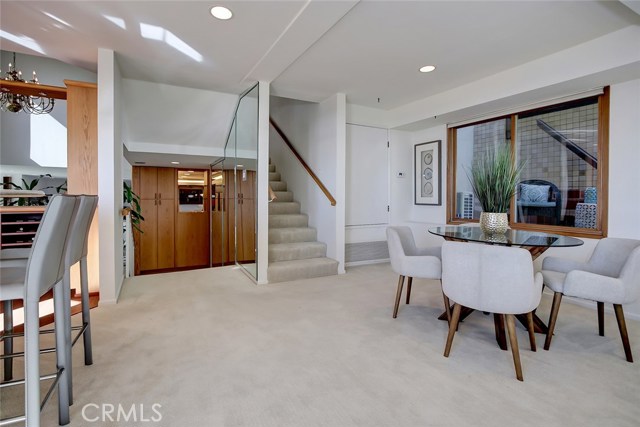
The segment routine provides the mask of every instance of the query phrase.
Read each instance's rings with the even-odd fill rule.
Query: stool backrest
[[[76,196],[56,195],[50,199],[33,241],[32,249],[27,263],[25,281],[25,300],[36,301],[63,278],[66,243],[71,222],[77,210],[78,200]]]
[[[98,196],[94,195],[79,195],[79,204],[77,213],[74,218],[70,231],[69,242],[69,246],[66,255],[66,266],[69,267],[77,262],[82,258],[87,256],[88,248],[88,238],[90,228],[98,202]]]

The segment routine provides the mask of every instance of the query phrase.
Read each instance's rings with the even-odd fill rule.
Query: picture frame
[[[414,205],[430,205],[439,206],[442,204],[441,195],[441,167],[442,163],[441,158],[441,140],[437,140],[414,145]]]

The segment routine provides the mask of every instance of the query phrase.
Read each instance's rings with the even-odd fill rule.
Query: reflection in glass
[[[510,119],[505,118],[462,127],[456,129],[456,218],[469,219],[479,219],[482,209],[480,203],[475,199],[469,177],[470,171],[473,164],[477,159],[481,159],[485,153],[494,150],[500,144],[511,144],[511,130]]]
[[[594,97],[520,115],[517,119],[517,146],[518,156],[527,159],[521,178],[521,182],[517,191],[517,222],[533,224],[544,224],[596,229],[598,130],[598,98]]]

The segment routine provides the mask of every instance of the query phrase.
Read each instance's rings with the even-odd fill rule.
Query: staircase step
[[[300,214],[300,202],[278,202],[277,200],[269,204],[269,214]]]
[[[287,190],[287,186],[286,182],[282,181],[270,181],[269,184],[274,192],[279,191],[285,191]]]
[[[329,258],[324,257],[320,258],[316,258],[299,260],[283,261],[270,263],[268,267],[268,279],[269,283],[281,282],[309,278],[336,275],[338,267],[338,261]]]
[[[268,240],[269,244],[284,243],[310,242],[317,240],[317,231],[315,228],[305,227],[289,227],[287,228],[275,228],[269,229],[268,234],[269,238]]]
[[[269,172],[276,172],[276,169],[274,164],[269,164]]]
[[[275,214],[273,215],[269,215],[269,228],[301,227],[308,227],[308,216],[305,214]]]
[[[301,242],[297,243],[269,244],[269,262],[275,262],[326,257],[326,244],[319,242]]]
[[[281,176],[279,172],[270,172],[269,175],[269,181],[279,181],[281,180]]]
[[[293,193],[290,191],[278,191],[274,190],[274,192],[276,196],[276,201],[279,202],[289,202],[293,201]]]

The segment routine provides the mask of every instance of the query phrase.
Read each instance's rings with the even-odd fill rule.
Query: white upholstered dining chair
[[[519,248],[469,243],[445,241],[442,247],[442,283],[443,291],[454,304],[444,354],[445,358],[449,356],[453,339],[458,325],[462,306],[487,312],[505,315],[510,344],[512,351],[517,379],[522,382],[523,378],[515,327],[515,314],[526,314],[531,348],[532,352],[536,350],[533,326],[532,311],[539,305],[542,286],[542,276],[539,272],[534,275],[532,258],[529,251]]]
[[[542,271],[545,285],[554,292],[554,296],[552,305],[544,348],[549,350],[556,323],[558,313],[563,295],[596,301],[598,314],[599,335],[604,337],[604,302],[613,304],[627,362],[633,362],[632,354],[622,305],[635,302],[640,296],[640,240],[617,238],[604,238],[599,241],[590,258],[587,262],[583,262],[555,257],[547,257],[543,260]]]
[[[399,276],[397,289],[393,313],[393,318],[397,317],[405,277],[408,278],[406,297],[406,304],[410,304],[410,298],[413,278],[422,278],[427,279],[440,280],[441,274],[440,247],[417,248],[414,238],[410,228],[405,226],[393,226],[386,229],[388,247],[392,268]],[[449,318],[449,306],[447,298],[443,294],[447,318]]]

